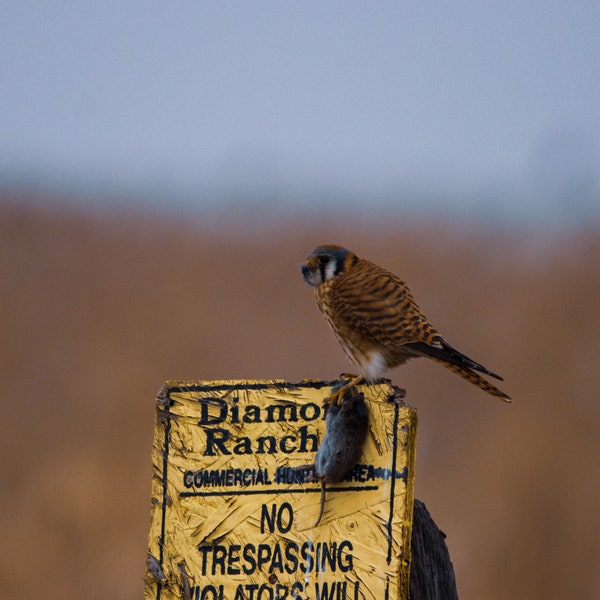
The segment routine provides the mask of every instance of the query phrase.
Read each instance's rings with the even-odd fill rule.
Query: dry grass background
[[[282,217],[260,224],[237,216],[210,222],[142,217],[132,212],[105,214],[43,208],[5,195],[0,201],[0,230],[2,435],[0,439],[0,575],[3,598],[141,599],[148,522],[154,397],[165,379],[276,378],[332,378],[349,367],[313,303],[312,291],[302,282],[297,268],[310,248],[321,243],[340,242],[409,280],[420,306],[452,344],[501,374],[515,403],[509,406],[487,395],[430,361],[416,361],[393,373],[394,382],[405,387],[420,416],[416,492],[446,534],[462,600],[600,598],[599,476],[600,304],[600,233],[592,230],[537,237],[524,230],[517,233],[483,231],[386,215],[366,223],[333,215]]]

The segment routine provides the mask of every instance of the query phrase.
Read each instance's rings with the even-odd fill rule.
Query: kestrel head
[[[331,280],[347,270],[356,262],[357,258],[354,253],[342,247],[335,245],[324,245],[316,248],[310,252],[304,264],[301,268],[304,279],[309,285],[316,286],[324,282]]]

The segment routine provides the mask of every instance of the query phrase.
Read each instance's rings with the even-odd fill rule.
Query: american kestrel
[[[316,248],[308,256],[301,270],[305,281],[314,287],[317,304],[348,357],[358,367],[359,375],[347,383],[345,388],[352,387],[363,381],[371,381],[381,378],[390,369],[400,365],[412,358],[425,356],[433,359],[490,394],[509,402],[511,398],[478,374],[483,373],[498,380],[502,378],[458,351],[446,342],[420,311],[406,283],[380,266],[360,258],[347,249],[334,245],[324,245]],[[339,403],[343,396],[343,389],[337,392],[332,400]]]

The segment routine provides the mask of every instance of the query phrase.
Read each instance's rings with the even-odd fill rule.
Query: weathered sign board
[[[415,452],[417,422],[414,410],[390,400],[395,392],[388,383],[361,386],[369,411],[369,430],[360,461],[344,481],[327,487],[325,509],[319,525],[315,527],[320,505],[321,483],[305,481],[305,470],[296,468],[311,463],[325,433],[325,401],[336,382],[306,381],[294,384],[283,381],[219,381],[211,382],[168,382],[158,396],[153,455],[152,507],[145,600],[343,600],[395,600],[408,598]]]

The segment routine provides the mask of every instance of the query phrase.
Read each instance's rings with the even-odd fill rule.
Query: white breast
[[[363,356],[360,364],[358,365],[360,369],[360,373],[367,381],[375,380],[383,377],[387,369],[385,359],[380,351],[371,350],[367,356]]]

